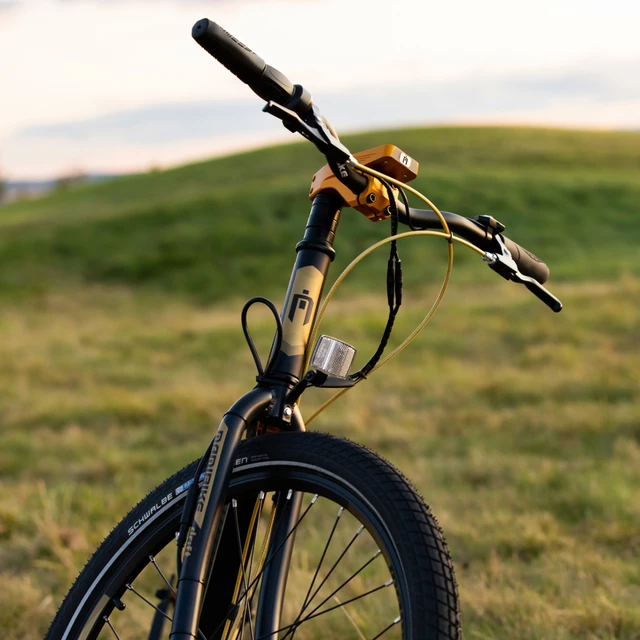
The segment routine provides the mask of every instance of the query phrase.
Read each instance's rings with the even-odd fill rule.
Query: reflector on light
[[[311,360],[311,366],[320,371],[329,375],[341,378],[346,378],[356,353],[356,349],[348,344],[330,336],[322,335],[318,340],[314,349]]]

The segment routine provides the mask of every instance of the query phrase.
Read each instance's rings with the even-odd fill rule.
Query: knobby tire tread
[[[263,460],[266,454],[271,461],[290,461],[313,465],[336,475],[360,490],[375,507],[386,525],[396,546],[409,592],[412,624],[406,636],[415,640],[458,640],[462,639],[457,587],[452,562],[438,522],[414,486],[393,466],[372,450],[351,441],[326,434],[307,432],[260,436],[240,443],[237,458],[247,458],[251,466],[252,456]],[[193,477],[197,464],[196,460],[179,471],[139,502],[105,539],[84,568],[60,607],[44,640],[59,640],[68,621],[106,563],[128,538],[127,530],[136,520],[169,491]],[[243,473],[242,465],[237,472],[240,477]],[[167,515],[172,509],[166,508]]]

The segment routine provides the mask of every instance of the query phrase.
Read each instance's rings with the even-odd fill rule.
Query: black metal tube
[[[465,239],[484,251],[493,251],[497,249],[493,241],[493,234],[489,232],[488,228],[475,220],[451,212],[441,211],[451,231]],[[532,253],[505,236],[501,234],[504,242],[521,272],[525,275],[533,278],[543,285],[549,277],[549,267]],[[403,223],[412,225],[419,228],[432,229],[442,229],[441,221],[433,211],[410,208],[408,215],[405,206],[398,202],[399,221]]]
[[[281,379],[292,386],[304,374],[303,369],[304,355],[311,328],[315,319],[319,301],[330,264],[335,255],[333,244],[343,201],[340,196],[328,193],[322,193],[314,198],[303,239],[296,247],[297,254],[282,310],[283,338],[279,352],[270,356],[270,375]]]
[[[276,513],[265,566],[257,609],[255,630],[256,638],[265,637],[277,637],[274,632],[280,628],[282,608],[285,594],[290,562],[295,540],[295,532],[290,533],[295,526],[299,519],[302,505],[303,493],[294,491],[289,497],[286,491],[281,491],[278,495],[275,507]]]
[[[442,214],[451,230],[474,244],[483,250],[487,250],[491,243],[491,238],[486,229],[478,223],[461,215],[445,211],[441,211]],[[442,230],[442,225],[439,218],[433,211],[410,208],[408,214],[403,204],[399,202],[397,203],[399,218],[400,222],[408,225],[410,221],[414,227],[428,229]]]
[[[175,613],[170,636],[171,640],[196,640],[199,617],[210,566],[215,554],[215,535],[221,519],[229,476],[231,472],[236,449],[248,425],[269,408],[273,398],[273,392],[267,388],[256,387],[237,401],[223,417],[213,442],[196,506],[195,516],[187,540],[183,565],[178,583]]]
[[[270,539],[265,571],[260,591],[256,617],[256,638],[263,637],[275,637],[274,632],[280,627],[282,607],[284,602],[288,573],[295,540],[295,533],[289,535],[292,529],[296,525],[301,513],[303,493],[294,491],[288,500],[286,494],[280,495],[280,500],[276,507],[276,513],[273,530]],[[299,408],[294,405],[291,426],[293,430],[300,431],[306,430]]]

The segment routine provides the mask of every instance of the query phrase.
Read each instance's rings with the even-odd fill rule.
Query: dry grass
[[[565,285],[556,290],[567,306],[559,317],[507,283],[473,289],[454,288],[440,314],[412,348],[318,419],[313,428],[342,434],[374,447],[400,467],[417,485],[440,518],[457,565],[467,638],[569,639],[612,638],[630,639],[640,637],[640,501],[640,414],[637,365],[639,280],[629,278],[610,283]],[[141,495],[204,449],[218,415],[253,381],[252,365],[236,322],[240,303],[208,308],[94,287],[73,298],[49,298],[5,308],[0,323],[0,385],[4,410],[1,418],[0,573],[6,588],[0,623],[11,639],[41,637],[60,599],[92,549]],[[327,320],[326,331],[355,341],[363,355],[372,350],[385,316],[375,298],[363,297],[358,302],[339,300]],[[424,309],[414,298],[403,311],[398,337],[416,323]],[[268,343],[270,320],[257,312],[254,333],[264,346]],[[314,391],[302,405],[309,412],[327,393]]]
[[[629,132],[588,132],[486,127],[409,130],[358,135],[346,140],[355,151],[392,141],[422,162],[417,186],[443,207],[466,215],[493,214],[507,225],[507,234],[543,256],[553,269],[551,288],[565,303],[565,312],[556,316],[520,287],[498,281],[494,274],[463,255],[442,309],[414,346],[320,417],[313,427],[353,438],[383,453],[415,482],[440,519],[456,563],[467,639],[567,640],[640,638],[640,473],[639,280],[640,135]],[[313,149],[303,144],[269,149],[75,190],[38,201],[3,207],[0,213],[0,574],[5,593],[0,618],[3,637],[27,640],[41,637],[77,570],[123,514],[157,483],[203,452],[222,412],[254,383],[253,365],[238,323],[241,301],[255,294],[281,296],[299,236],[309,180],[321,162]],[[380,254],[350,278],[330,311],[324,331],[356,344],[362,360],[375,349],[385,318],[384,300],[376,295],[383,285],[385,256]],[[394,338],[408,333],[425,312],[441,274],[443,252],[414,239],[402,247],[407,295]],[[388,231],[388,225],[369,225],[351,210],[342,213],[334,271]],[[270,344],[270,314],[252,310],[253,331],[264,353]],[[308,415],[328,394],[316,391],[305,396],[303,409]]]

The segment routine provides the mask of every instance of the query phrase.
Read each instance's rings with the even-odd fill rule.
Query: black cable
[[[393,313],[394,319],[402,302],[402,273],[401,262],[397,247],[397,240],[392,240],[387,270],[387,288],[388,302],[390,309],[393,309]],[[391,236],[398,235],[399,215],[395,194],[391,186],[385,179],[380,180],[387,190],[390,203],[391,223]]]
[[[177,541],[177,558],[178,576],[181,570],[182,560],[182,551],[185,545],[189,529],[193,519],[198,491],[198,482],[210,454],[213,443],[213,440],[198,465],[193,482],[189,489],[181,515],[180,526]],[[283,337],[283,328],[281,320],[275,305],[268,299],[261,297],[254,297],[246,302],[241,313],[241,322],[244,334],[253,357],[260,376],[264,374],[261,360],[247,326],[247,313],[251,306],[257,303],[265,304],[271,311],[276,321],[277,331],[271,353],[275,356],[280,351]],[[268,361],[267,370],[272,362]]]
[[[254,297],[247,301],[244,306],[241,313],[241,321],[243,332],[257,368],[259,376],[263,376],[265,371],[263,368],[261,360],[254,343],[249,332],[247,322],[247,314],[250,307],[256,303],[262,303],[270,309],[276,321],[277,329],[275,340],[275,344],[272,344],[271,354],[275,356],[280,351],[283,337],[283,328],[280,316],[274,304],[269,300],[263,297]],[[267,364],[267,371],[272,361],[269,360]]]
[[[384,179],[380,178],[379,180],[383,185],[386,188],[390,204],[389,205],[389,209],[391,216],[391,236],[398,235],[399,217],[395,194],[390,184]],[[390,256],[394,256],[399,259],[397,248],[397,241],[393,240],[391,243]]]
[[[402,272],[401,261],[398,253],[396,240],[392,240],[387,268],[387,293],[389,309],[389,316],[379,346],[370,360],[357,372],[352,377],[356,379],[365,378],[376,365],[385,351],[389,339],[391,335],[395,320],[402,302]],[[394,193],[390,185],[386,180],[379,178],[381,182],[387,191],[390,203],[389,208],[391,216],[391,236],[397,236],[399,220],[397,204]]]
[[[417,227],[413,225],[410,214],[410,209],[407,196],[404,190],[400,186],[398,189],[406,211],[407,223],[411,231],[415,231],[424,230],[424,227]]]

